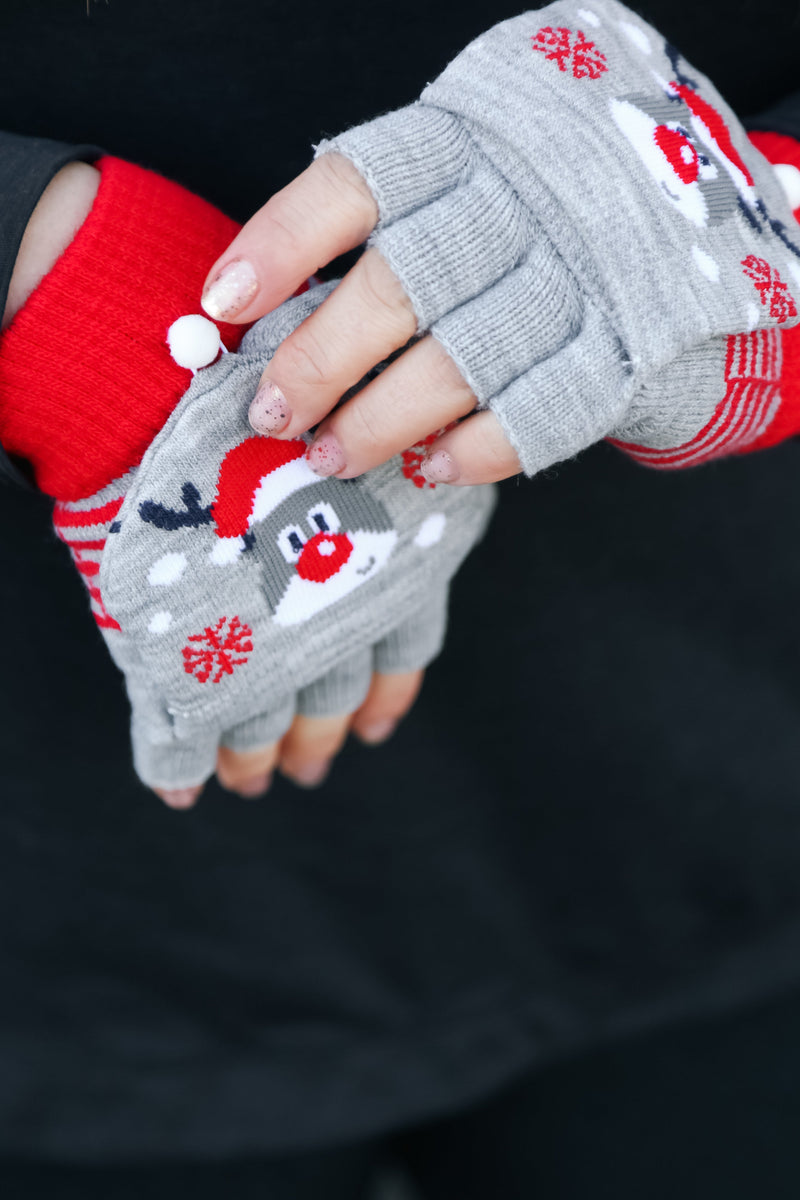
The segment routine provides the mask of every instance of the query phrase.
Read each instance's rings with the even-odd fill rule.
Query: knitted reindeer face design
[[[146,783],[181,786],[207,777],[214,769],[218,743],[246,750],[282,737],[295,712],[322,714],[353,710],[365,696],[373,671],[409,670],[429,662],[442,644],[449,578],[484,528],[493,504],[490,489],[418,487],[401,455],[357,480],[320,479],[307,465],[305,442],[252,436],[246,409],[276,345],[316,307],[329,287],[293,299],[250,329],[239,349],[201,370],[137,467],[109,493],[91,498],[91,514],[108,517],[102,560],[91,580],[109,618],[102,627],[112,654],[125,673],[133,710],[132,733],[137,770]],[[83,513],[64,512],[69,534],[75,521],[87,524]]]
[[[323,480],[311,470],[305,458],[306,444],[300,440],[285,442],[251,436],[230,449],[221,462],[214,501],[204,508],[195,483],[183,483],[184,510],[173,509],[153,501],[143,501],[139,511],[142,519],[166,531],[211,524],[218,539],[207,558],[220,571],[246,555],[261,578],[264,596],[278,625],[293,625],[305,622],[373,577],[386,564],[398,538],[383,504],[364,486],[353,481]]]
[[[696,226],[714,225],[726,220],[737,210],[740,195],[744,203],[753,203],[752,178],[732,146],[723,122],[710,105],[703,104],[691,89],[677,86],[673,93],[660,96],[630,95],[611,101],[611,111],[615,122],[632,146],[668,201]]]

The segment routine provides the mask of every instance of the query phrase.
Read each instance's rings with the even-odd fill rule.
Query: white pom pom
[[[800,170],[791,164],[782,163],[774,165],[774,171],[792,209],[800,208]]]
[[[216,325],[210,319],[198,314],[181,316],[170,327],[167,334],[167,343],[173,358],[179,366],[193,370],[197,370],[210,364],[216,359],[221,347],[220,333]]]

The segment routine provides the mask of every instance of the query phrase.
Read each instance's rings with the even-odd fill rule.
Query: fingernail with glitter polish
[[[283,431],[291,421],[292,411],[279,387],[270,380],[264,380],[261,384],[249,408],[248,418],[251,426],[256,433],[268,436]]]
[[[455,483],[459,477],[459,470],[450,454],[443,450],[438,450],[430,456],[425,458],[420,465],[420,471],[429,483]]]
[[[314,472],[323,477],[333,476],[345,468],[346,464],[345,456],[336,438],[331,434],[325,434],[313,442],[307,453],[308,464]]]
[[[251,263],[243,259],[237,259],[227,264],[205,289],[201,302],[206,313],[215,320],[229,320],[243,310],[252,299],[258,289],[258,279]]]

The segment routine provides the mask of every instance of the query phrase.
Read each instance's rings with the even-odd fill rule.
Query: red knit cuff
[[[763,435],[746,447],[747,452],[765,449],[800,433],[800,326],[780,331],[782,354],[780,377],[781,404],[774,418]],[[785,163],[800,169],[800,142],[786,135],[770,132],[754,131],[748,135],[751,142],[771,164]],[[795,219],[800,221],[800,206],[794,212]]]
[[[207,202],[157,174],[108,156],[96,163],[102,177],[93,207],[71,244],[24,304],[0,340],[0,442],[6,450],[29,461],[40,489],[64,501],[87,497],[136,465],[190,383],[193,373],[174,362],[166,342],[167,330],[178,317],[198,312],[202,286],[208,270],[240,228]],[[217,323],[226,349],[236,349],[247,326]]]
[[[749,140],[771,164],[787,163],[800,169],[800,142],[786,135],[772,132],[754,131],[748,134]],[[800,219],[800,208],[795,211],[795,218]]]

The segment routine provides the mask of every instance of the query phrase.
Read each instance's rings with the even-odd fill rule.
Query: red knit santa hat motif
[[[219,472],[216,497],[211,510],[219,538],[238,538],[243,536],[254,521],[262,520],[286,498],[302,488],[320,482],[320,477],[311,470],[305,456],[308,445],[300,439],[286,441],[254,436],[231,449],[224,458]]]

